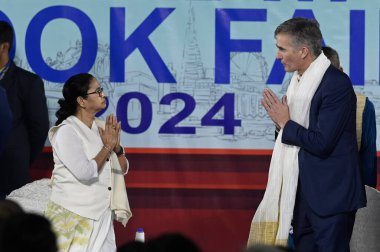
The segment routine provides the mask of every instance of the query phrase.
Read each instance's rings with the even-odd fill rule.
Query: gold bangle
[[[103,148],[107,150],[111,155],[112,151],[113,150],[109,149],[111,148],[105,145],[103,145]]]

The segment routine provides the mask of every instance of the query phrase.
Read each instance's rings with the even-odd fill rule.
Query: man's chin
[[[296,71],[295,69],[292,69],[285,67],[284,68],[287,73],[292,73]]]

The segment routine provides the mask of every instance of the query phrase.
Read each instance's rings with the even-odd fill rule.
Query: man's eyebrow
[[[286,49],[276,44],[276,47],[281,50],[282,50]]]

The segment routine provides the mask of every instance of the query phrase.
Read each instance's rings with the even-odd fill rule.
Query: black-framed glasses
[[[100,98],[101,97],[103,93],[103,89],[104,88],[100,87],[98,88],[93,92],[87,93],[86,95],[94,94],[98,94]]]

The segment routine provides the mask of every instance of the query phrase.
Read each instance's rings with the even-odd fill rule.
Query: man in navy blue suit
[[[321,75],[321,79],[310,102],[308,127],[304,127],[292,119],[287,102],[286,96],[280,101],[271,89],[264,90],[262,103],[270,117],[282,131],[281,143],[301,147],[298,153],[299,175],[297,192],[293,215],[293,223],[296,251],[315,251],[332,252],[349,251],[349,243],[355,219],[356,210],[365,206],[366,202],[364,187],[361,180],[358,162],[358,153],[355,122],[356,114],[356,98],[350,79],[346,74],[332,66],[327,66],[327,70]],[[278,50],[276,57],[281,60],[287,72],[295,72],[298,76],[299,85],[311,85],[304,79],[310,80],[310,71],[307,71],[316,61],[321,56],[325,58],[321,51],[322,43],[322,36],[317,21],[301,18],[293,18],[279,25],[275,31],[276,43]]]
[[[24,185],[29,182],[29,170],[30,166],[42,149],[44,145],[49,127],[48,113],[44,89],[44,85],[40,77],[19,67],[10,59],[9,54],[13,41],[13,29],[6,21],[0,21],[0,87],[6,90],[9,106],[13,115],[12,126],[4,150],[0,158],[0,198],[3,198],[12,191]]]
[[[6,92],[4,89],[0,87],[0,138],[0,157],[7,139],[7,137],[11,128],[12,122],[12,117],[8,102],[7,95],[6,97]]]
[[[362,177],[364,184],[372,187],[376,189],[377,183],[377,158],[376,135],[377,132],[376,127],[376,115],[374,105],[365,95],[360,93],[356,93],[357,103],[357,114],[356,122],[357,136],[359,151],[359,166],[361,171]],[[342,71],[344,70],[340,63],[339,55],[336,50],[328,46],[322,48],[323,52],[326,56],[331,62],[331,64]]]

